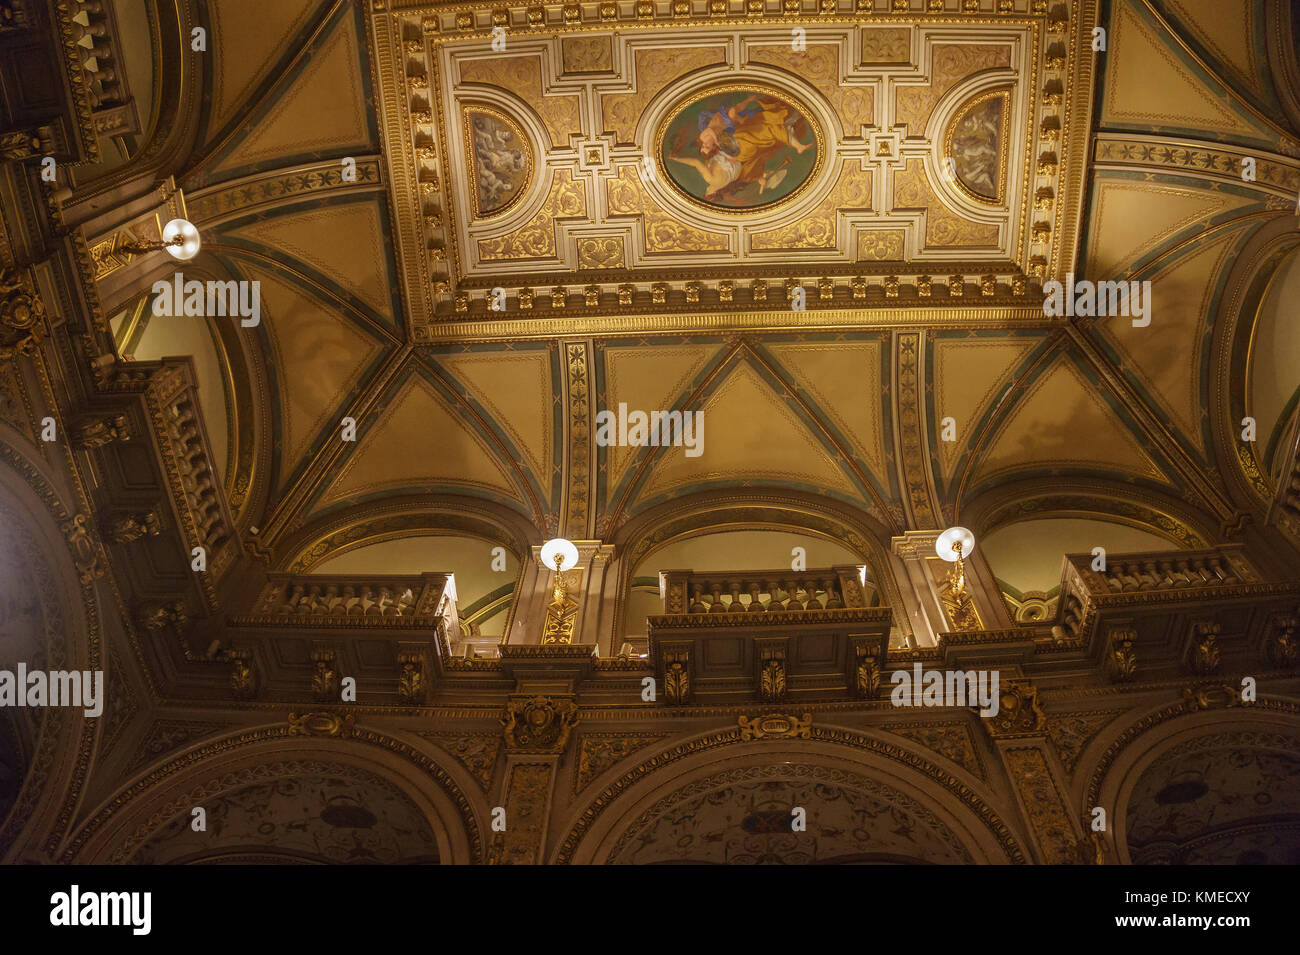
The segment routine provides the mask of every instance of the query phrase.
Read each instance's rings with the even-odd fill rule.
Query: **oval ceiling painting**
[[[746,85],[730,85],[697,93],[674,108],[660,128],[657,144],[660,172],[691,201],[719,211],[742,212],[763,209],[791,198],[811,181],[824,160],[824,137],[807,111],[788,95],[765,87]]]

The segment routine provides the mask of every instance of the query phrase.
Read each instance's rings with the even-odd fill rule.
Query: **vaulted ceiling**
[[[192,272],[260,281],[263,321],[247,330],[216,319],[194,353],[222,382],[206,382],[203,413],[227,450],[224,475],[240,524],[279,568],[303,570],[364,543],[444,533],[501,541],[516,555],[550,534],[607,539],[689,502],[778,502],[793,512],[832,500],[878,539],[961,520],[984,531],[1032,518],[1116,521],[1184,547],[1220,539],[1240,522],[1241,501],[1271,496],[1267,443],[1295,405],[1300,355],[1278,288],[1294,288],[1300,145],[1295,95],[1280,78],[1296,52],[1276,48],[1287,5],[1244,0],[1049,1],[598,4],[490,9],[443,3],[210,0],[199,141],[175,178],[206,245]],[[1152,282],[1152,323],[1045,316],[1041,284],[1069,276]],[[594,414],[620,407],[704,412],[704,452],[596,445]],[[741,161],[757,147],[759,161],[713,192],[696,136],[731,105]],[[1234,439],[1244,414],[1263,421],[1256,445]],[[140,339],[139,358],[169,321],[155,317]],[[344,418],[356,421],[356,441],[341,440]]]

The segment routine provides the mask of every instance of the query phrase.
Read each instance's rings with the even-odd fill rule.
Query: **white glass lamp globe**
[[[940,534],[936,541],[935,547],[937,555],[947,562],[954,562],[960,558],[969,557],[974,547],[975,539],[973,533],[965,527],[956,526],[949,528]],[[956,549],[956,545],[960,545],[960,555]]]
[[[559,571],[566,571],[576,566],[579,556],[576,546],[569,540],[562,538],[554,538],[543,544],[540,554],[542,562],[548,568],[556,569],[556,557],[560,557]]]
[[[201,243],[197,228],[187,220],[178,218],[169,221],[163,228],[162,233],[164,248],[172,257],[183,261],[193,259],[199,252]],[[181,240],[178,244],[177,238]]]

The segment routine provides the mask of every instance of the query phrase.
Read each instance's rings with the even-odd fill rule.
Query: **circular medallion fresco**
[[[806,109],[786,93],[755,85],[730,85],[697,92],[674,106],[659,128],[656,148],[661,174],[682,194],[695,203],[718,211],[743,212],[765,209],[794,197],[812,180],[824,159],[824,137]]]

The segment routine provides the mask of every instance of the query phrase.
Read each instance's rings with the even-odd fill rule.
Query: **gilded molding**
[[[811,738],[812,713],[804,713],[802,718],[779,713],[771,713],[750,718],[743,715],[738,716],[739,738],[743,741],[762,739]]]
[[[1080,844],[1067,810],[1068,802],[1058,785],[1041,750],[1036,747],[1012,747],[1002,753],[1011,779],[1021,799],[1027,819],[1038,839],[1046,864],[1072,864],[1081,861]]]
[[[565,343],[566,401],[568,448],[565,528],[569,538],[587,539],[591,520],[591,444],[590,440],[591,394],[587,344],[580,342]]]
[[[906,489],[904,500],[913,528],[931,528],[940,526],[941,522],[936,503],[928,457],[926,453],[921,411],[924,385],[919,370],[921,341],[919,332],[908,332],[897,335],[896,382],[897,433],[900,448],[899,465],[903,485]]]
[[[506,746],[510,751],[541,752],[559,752],[563,750],[573,727],[579,722],[577,704],[567,699],[557,700],[538,694],[530,699],[512,700],[507,703],[505,716],[501,718]]]

